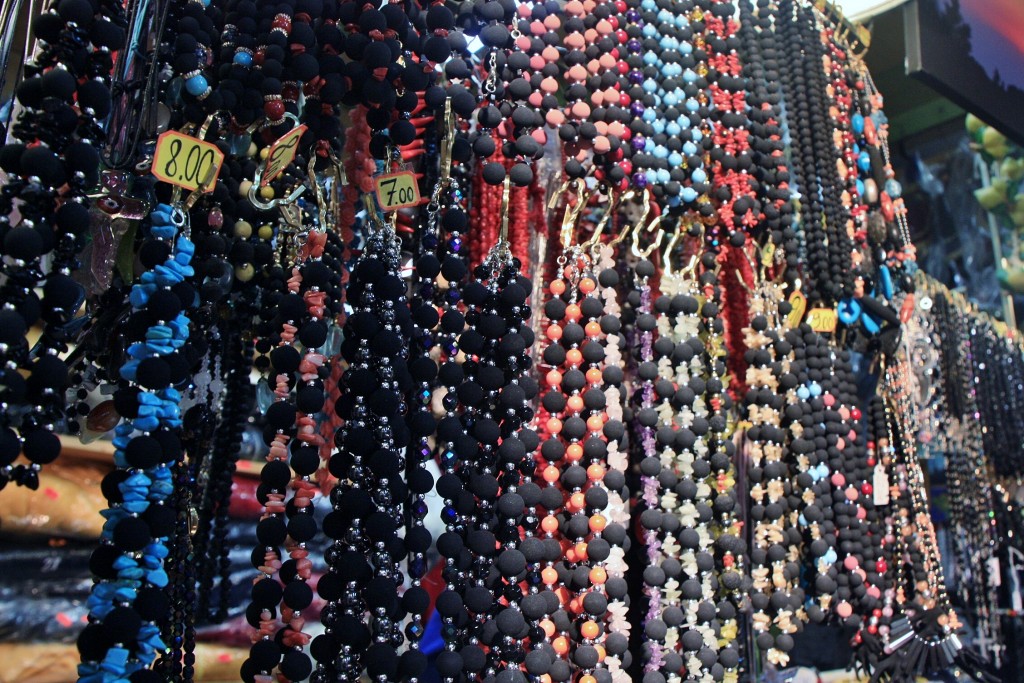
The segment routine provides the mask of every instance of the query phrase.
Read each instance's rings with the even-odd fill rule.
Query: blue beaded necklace
[[[169,374],[160,372],[161,360],[181,349],[188,338],[190,320],[182,311],[169,320],[154,320],[141,339],[127,347],[128,360],[120,369],[121,378],[139,387],[137,414],[114,429],[115,465],[123,475],[109,508],[102,513],[106,520],[101,537],[103,544],[96,553],[109,558],[111,571],[96,583],[88,600],[90,624],[78,641],[84,657],[79,669],[80,683],[127,681],[133,672],[146,668],[157,654],[165,648],[148,599],[140,600],[140,594],[149,588],[162,589],[169,583],[163,560],[168,556],[167,535],[156,523],[155,509],[163,508],[173,492],[171,463],[182,452],[177,434],[182,424],[179,406],[182,396],[170,383]],[[172,295],[171,288],[195,276],[190,263],[195,249],[187,234],[187,215],[179,208],[160,203],[150,215],[150,238],[174,245],[166,261],[143,273],[129,295],[133,313],[143,316],[154,297]],[[186,310],[194,302],[180,302]]]

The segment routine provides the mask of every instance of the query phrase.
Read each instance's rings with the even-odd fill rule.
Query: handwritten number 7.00
[[[405,204],[414,201],[415,197],[414,189],[409,186],[396,187],[398,184],[398,178],[389,178],[380,182],[381,187],[387,192],[387,197],[386,204],[390,206],[398,204]]]

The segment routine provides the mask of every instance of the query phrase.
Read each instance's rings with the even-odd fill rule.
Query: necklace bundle
[[[643,33],[645,50],[643,79],[644,100],[634,105],[634,112],[642,115],[645,124],[642,153],[633,155],[634,172],[644,175],[645,181],[637,187],[651,187],[657,199],[680,211],[694,209],[699,202],[707,203],[708,176],[704,168],[703,154],[708,143],[707,103],[706,54],[703,48],[702,24],[697,19],[700,15],[691,1],[678,8],[660,7],[656,2],[641,2],[644,13]]]
[[[149,246],[144,264],[149,268],[131,290],[133,313],[127,334],[132,343],[119,375],[129,384],[118,389],[119,412],[130,420],[115,427],[116,470],[105,479],[104,489],[112,505],[105,515],[104,543],[94,554],[91,566],[98,579],[89,600],[90,626],[78,637],[82,663],[79,669],[80,681],[100,680],[108,673],[122,679],[145,667],[165,645],[160,639],[160,622],[168,616],[169,606],[161,589],[169,582],[162,562],[169,552],[164,542],[174,529],[175,511],[165,503],[174,489],[170,465],[184,456],[178,432],[181,425],[179,409],[180,395],[173,385],[184,381],[184,365],[178,363],[189,333],[189,320],[185,314],[196,297],[187,280],[195,274],[189,264],[194,248],[187,235],[187,214],[178,206],[158,205],[151,215]]]
[[[770,231],[771,254],[766,254],[774,263],[769,265],[784,265],[790,281],[794,280],[799,261],[797,236],[793,228],[793,206],[791,200],[790,178],[783,139],[782,88],[780,77],[778,24],[780,19],[776,2],[760,3],[755,16],[752,2],[740,2],[741,36],[745,41],[746,53],[752,56],[744,62],[744,70],[749,76],[748,103],[750,107],[750,142],[754,164],[751,170],[756,182],[760,216],[766,230]]]
[[[727,438],[727,413],[730,401],[721,379],[725,372],[725,353],[724,326],[720,318],[718,302],[719,283],[714,271],[715,262],[714,253],[706,252],[700,259],[705,270],[700,279],[705,300],[699,311],[706,331],[705,346],[705,381],[702,387],[708,412],[706,431],[701,424],[695,431],[707,444],[710,469],[709,476],[713,493],[712,511],[715,542],[715,563],[718,574],[718,584],[715,594],[718,622],[718,643],[717,662],[702,659],[702,664],[710,669],[712,677],[727,676],[729,680],[738,680],[740,663],[738,614],[744,590],[743,559],[745,548],[736,487],[735,443]]]
[[[793,359],[789,373],[780,379],[787,390],[786,427],[790,435],[789,449],[795,458],[795,488],[800,496],[798,522],[812,573],[808,593],[817,600],[806,608],[808,618],[815,623],[821,623],[832,610],[838,570],[834,566],[837,559],[835,529],[831,513],[833,487],[827,452],[827,441],[821,403],[815,400],[822,395],[821,383],[830,365],[830,354],[824,339],[805,323],[787,332],[785,340],[793,346]]]
[[[791,478],[789,458],[785,457],[786,435],[780,424],[784,398],[779,392],[781,375],[787,371],[787,353],[792,347],[781,336],[778,306],[782,292],[776,284],[760,282],[751,299],[751,324],[745,331],[748,361],[745,383],[748,387],[745,399],[749,424],[746,434],[747,475],[751,500],[750,513],[751,560],[753,623],[758,646],[764,650],[767,661],[776,666],[786,666],[793,643],[792,636],[802,625],[796,616],[803,606],[803,592],[795,588],[799,572],[797,533],[789,524],[791,517],[787,484]]]
[[[403,395],[412,382],[406,365],[407,349],[405,338],[412,322],[402,281],[398,276],[398,246],[396,236],[386,227],[369,234],[363,254],[352,274],[348,292],[353,313],[347,317],[342,354],[350,365],[343,378],[344,390],[336,411],[346,421],[334,437],[339,450],[331,455],[330,470],[340,481],[330,494],[334,510],[324,522],[324,532],[335,541],[327,556],[329,571],[319,581],[317,591],[328,604],[321,613],[327,634],[314,651],[320,670],[354,678],[365,667],[370,677],[396,678],[400,662],[396,649],[401,643],[399,587],[403,577],[397,563],[405,556],[405,546],[396,534],[408,489],[400,475],[405,466],[404,451],[411,438],[400,415]],[[374,616],[368,625],[366,612]]]
[[[124,32],[117,26],[124,18],[121,8],[107,7],[95,10],[86,2],[68,2],[61,8],[45,12],[32,20],[32,36],[41,43],[34,57],[26,66],[26,78],[15,89],[19,115],[9,131],[15,140],[0,149],[0,165],[8,175],[0,197],[3,228],[2,252],[4,281],[0,293],[4,305],[0,359],[5,363],[3,400],[8,405],[0,424],[7,437],[0,459],[0,488],[10,482],[37,489],[39,469],[59,457],[60,443],[54,431],[64,421],[64,399],[68,386],[68,368],[59,355],[67,351],[72,331],[66,327],[83,303],[85,292],[70,276],[79,266],[78,258],[89,223],[88,191],[98,182],[100,125],[110,112],[111,49],[120,48]],[[38,343],[31,347],[25,335],[34,324],[44,328]],[[30,464],[12,464],[21,452]]]
[[[701,326],[694,256],[689,267],[677,272],[668,263],[660,284],[662,295],[655,301],[655,309],[663,314],[658,321],[659,336],[655,343],[660,377],[655,386],[658,397],[663,399],[658,408],[660,423],[656,436],[661,452],[657,477],[663,488],[659,503],[664,514],[661,525],[666,531],[662,546],[665,556],[660,566],[666,577],[660,617],[666,628],[665,645],[660,670],[667,678],[685,671],[689,677],[699,677],[708,673],[716,660],[714,649],[717,645],[713,622],[716,613],[713,601],[714,558],[710,551],[713,539],[707,524],[711,516],[711,488],[708,484],[710,469],[705,442],[697,436],[708,422],[703,396],[696,391],[703,378],[705,348],[700,338]]]

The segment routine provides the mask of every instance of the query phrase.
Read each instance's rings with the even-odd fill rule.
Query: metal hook
[[[631,233],[636,228],[646,222],[648,216],[650,211],[650,189],[645,189],[643,195],[643,204],[644,208],[639,220],[634,224],[627,225],[625,229],[609,243],[609,246],[614,248],[624,241]],[[623,200],[635,198],[635,191],[630,190],[624,195]]]
[[[577,200],[575,205],[567,203],[562,223],[560,239],[563,249],[567,249],[572,245],[573,233],[577,221],[589,200],[589,196],[586,192],[586,187],[584,182],[578,178],[569,183],[574,187]]]
[[[452,162],[452,153],[455,135],[455,126],[456,124],[454,112],[451,106],[451,98],[446,98],[444,119],[445,133],[442,139],[439,186],[444,187],[449,181]]]
[[[311,155],[307,168],[307,172],[308,178],[315,192],[318,211],[318,215],[320,230],[327,230],[327,202],[323,191],[316,177],[315,169],[316,155]]]
[[[192,191],[186,199],[183,205],[184,211],[189,211],[203,194],[205,194],[210,186],[216,181],[215,167],[211,165],[208,169],[206,176],[199,185],[196,190]],[[176,188],[179,192],[180,197],[180,188]]]
[[[614,190],[609,190],[609,195],[610,199],[609,204],[604,214],[595,227],[593,235],[585,243],[581,245],[581,248],[592,251],[599,247],[601,237],[607,224],[617,211],[621,197],[615,194]]]
[[[503,184],[502,200],[501,207],[501,224],[498,241],[500,243],[508,243],[509,215],[510,191],[510,176],[506,174]]]
[[[271,210],[281,205],[293,203],[303,194],[306,188],[304,184],[297,185],[290,194],[283,198],[275,198],[265,202],[257,198],[256,192],[261,175],[261,171],[257,170],[256,180],[248,190],[247,197],[254,206],[262,210]]]
[[[681,229],[677,227],[663,250],[664,262],[664,272],[669,275],[674,275],[675,273],[672,263],[672,253],[681,236]]]
[[[642,250],[639,247],[639,238],[641,230],[637,229],[634,241],[632,247],[632,252],[635,256],[647,259],[660,244],[664,237],[665,233],[660,224],[664,214],[655,218],[644,230],[649,233],[656,231],[656,235],[649,246]]]

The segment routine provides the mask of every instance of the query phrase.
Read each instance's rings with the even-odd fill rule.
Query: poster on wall
[[[1019,143],[1024,145],[1024,0],[915,0],[905,6],[905,18],[908,73],[924,82]]]

